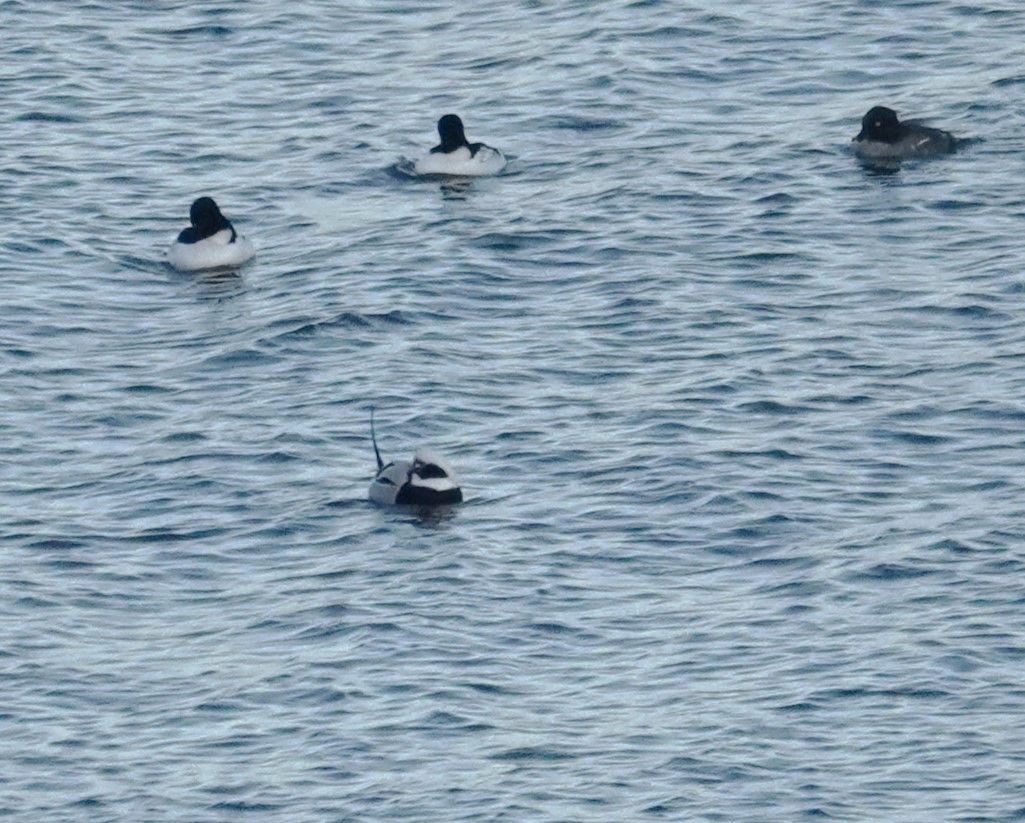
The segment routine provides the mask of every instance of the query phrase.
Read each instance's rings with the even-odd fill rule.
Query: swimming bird
[[[506,166],[506,159],[500,150],[479,142],[470,144],[465,135],[464,126],[460,118],[454,114],[447,114],[439,119],[437,126],[441,142],[414,163],[414,172],[419,175],[477,176],[497,174]]]
[[[947,131],[922,125],[915,121],[900,122],[897,112],[884,106],[874,106],[863,116],[861,132],[853,138],[855,151],[859,156],[872,159],[899,159],[947,154],[955,151],[957,139]]]
[[[224,217],[213,198],[204,196],[195,200],[190,209],[190,226],[182,230],[168,251],[168,260],[172,266],[181,271],[197,271],[207,269],[239,266],[255,256],[255,248],[251,242],[237,234],[230,221]]]
[[[424,449],[417,449],[413,461],[395,461],[384,464],[376,442],[372,410],[371,412],[371,430],[373,446],[377,463],[377,473],[369,488],[369,499],[374,502],[384,504],[428,506],[448,505],[462,502],[463,498],[461,489],[450,467],[441,457]]]

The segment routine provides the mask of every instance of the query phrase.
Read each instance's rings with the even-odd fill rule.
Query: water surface
[[[0,622],[0,809],[9,820],[850,820],[1020,820],[1025,814],[1022,426],[1025,416],[1021,50],[1025,13],[1008,4],[804,2],[724,7],[669,2],[192,4],[7,2],[0,3],[5,49],[0,265],[0,432],[2,436]],[[383,453],[402,458],[423,442],[448,455],[462,478],[468,503],[433,517],[369,505],[371,405]],[[879,103],[973,139],[961,154],[886,170],[861,167],[848,150],[864,111]],[[237,274],[183,277],[162,259],[198,194],[211,194],[260,252]],[[395,169],[434,143],[436,118],[450,110],[512,159],[503,176],[455,185],[407,178]]]

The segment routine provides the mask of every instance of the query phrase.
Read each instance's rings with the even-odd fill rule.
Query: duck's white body
[[[175,241],[168,251],[168,261],[175,268],[181,271],[196,271],[208,269],[238,267],[250,260],[255,254],[255,248],[251,242],[237,234],[232,242],[233,230],[223,229],[215,234],[193,243]]]
[[[414,165],[414,172],[419,175],[484,176],[497,174],[505,168],[507,161],[500,150],[480,143],[476,152],[472,154],[470,148],[461,146],[450,152],[430,152],[416,161]]]

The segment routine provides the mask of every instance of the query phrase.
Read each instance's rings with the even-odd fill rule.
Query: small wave
[[[35,111],[22,114],[14,118],[18,122],[37,122],[67,124],[79,123],[83,122],[82,118],[67,114],[50,112]]]

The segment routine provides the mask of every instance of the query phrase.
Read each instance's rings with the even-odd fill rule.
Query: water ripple
[[[5,819],[521,820],[1022,819],[1022,570],[1022,405],[1021,148],[1025,117],[1014,99],[1025,10],[908,2],[892,10],[804,0],[717,12],[652,2],[532,4],[193,4],[185,9],[95,0],[87,5],[0,1],[6,51],[1,275],[6,289],[0,332],[5,570],[0,605]],[[451,457],[468,502],[442,514],[385,510],[369,505],[371,407],[383,451],[399,458],[426,442]],[[862,167],[848,152],[862,112],[884,103],[970,138],[959,155],[881,169]],[[259,254],[238,273],[183,277],[163,257],[198,193],[212,193]],[[471,138],[502,147],[512,162],[499,178],[443,183],[410,177],[408,161],[436,142],[435,121],[448,110],[462,114]]]

